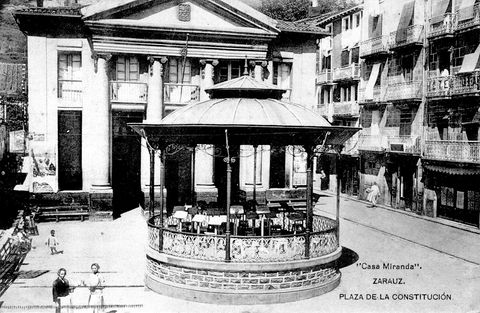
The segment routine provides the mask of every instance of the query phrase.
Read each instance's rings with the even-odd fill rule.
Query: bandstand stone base
[[[340,282],[341,274],[332,259],[336,259],[337,255],[324,258],[318,262],[307,260],[290,264],[282,264],[278,266],[278,270],[274,270],[275,264],[252,266],[247,266],[241,263],[227,263],[217,268],[207,262],[178,262],[170,257],[166,258],[158,258],[147,256],[146,286],[154,291],[164,295],[196,302],[223,304],[265,304],[290,302],[315,297],[328,292],[336,288]]]

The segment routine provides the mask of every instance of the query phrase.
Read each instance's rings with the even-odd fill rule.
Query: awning
[[[433,1],[431,2],[432,8],[432,13],[431,24],[442,22],[444,18],[444,15],[451,4],[451,0],[436,0],[438,1]]]
[[[473,7],[476,1],[477,0],[458,0],[458,12],[457,17],[458,21],[462,21],[466,20],[471,19],[474,17],[474,11]]]
[[[372,70],[369,78],[366,85],[365,94],[365,99],[373,99],[373,91],[375,84],[376,81],[379,74],[380,68],[381,63],[375,63],[372,68]]]
[[[451,167],[438,165],[428,164],[424,164],[425,169],[436,172],[443,173],[451,175],[480,175],[480,168],[466,167]]]
[[[397,28],[396,37],[395,39],[397,43],[406,41],[407,37],[407,28],[411,25],[412,25],[414,13],[415,3],[415,1],[412,1],[405,4],[404,5],[401,14],[398,27]]]
[[[478,60],[479,62],[480,50],[480,44],[479,44],[476,49],[473,53],[467,54],[464,56],[462,64],[460,69],[457,73],[468,73],[473,71],[477,68]]]
[[[193,217],[192,222],[204,223],[207,219],[207,216],[202,214],[198,214]]]

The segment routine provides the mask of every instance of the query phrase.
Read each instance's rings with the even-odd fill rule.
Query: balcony
[[[456,28],[456,14],[447,13],[443,15],[431,18],[429,22],[428,37],[429,38],[452,37],[454,32]]]
[[[362,41],[360,45],[360,58],[364,58],[372,56],[385,55],[389,53],[388,48],[388,42],[389,36],[380,36],[378,37],[372,38],[365,41]]]
[[[460,32],[472,29],[477,28],[480,26],[480,3],[479,5],[478,3],[473,6],[467,9],[473,11],[473,17],[468,19],[463,19],[462,20],[461,15],[460,11],[457,15],[458,17],[457,19],[456,30]]]
[[[459,95],[480,94],[480,71],[477,71],[469,73],[454,75],[451,86],[451,91],[450,91],[452,95]]]
[[[420,154],[421,151],[419,137],[414,137],[409,135],[405,136],[399,136],[388,136],[388,147],[390,152],[406,153],[413,154]]]
[[[419,47],[423,46],[423,25],[413,25],[408,27],[400,29],[396,31],[391,33],[390,38],[390,50],[394,50],[399,49],[410,47]]]
[[[190,84],[168,83],[164,83],[164,100],[166,105],[168,106],[167,109],[174,109],[178,107],[186,105],[191,103],[200,101],[200,88],[198,85]]]
[[[58,87],[58,96],[59,102],[58,107],[82,107],[82,93],[83,85],[81,80],[59,80]]]
[[[110,101],[114,103],[124,103],[147,104],[147,84],[145,83],[134,81],[110,81]]]
[[[373,89],[373,98],[367,98],[366,92],[365,88],[359,89],[359,102],[362,103],[380,103],[385,102],[385,91],[381,89],[383,88],[380,86],[375,86]]]
[[[357,102],[355,101],[347,101],[343,102],[334,102],[333,105],[333,115],[336,116],[358,116],[359,114],[359,106]]]
[[[320,72],[317,76],[317,84],[332,84],[333,82],[333,75],[332,70],[327,70]]]
[[[409,82],[401,82],[399,83],[389,82],[388,87],[388,92],[386,93],[386,97],[387,101],[410,100],[421,101],[422,97],[422,81],[411,81]]]
[[[360,78],[360,65],[356,64],[350,64],[352,65],[344,66],[346,67],[335,68],[333,72],[333,81],[357,80],[361,79]]]
[[[359,135],[358,146],[358,150],[369,151],[383,152],[385,150],[383,147],[382,143],[383,139],[381,135],[361,134]]]
[[[430,141],[426,141],[424,147],[424,157],[429,159],[445,161],[459,162],[480,163],[480,141],[461,141],[439,140],[432,140]]]
[[[451,76],[433,76],[428,78],[427,83],[427,97],[432,98],[436,98],[449,97],[450,95],[450,85],[451,87],[453,81],[453,77]]]

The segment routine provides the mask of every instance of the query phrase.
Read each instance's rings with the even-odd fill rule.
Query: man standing
[[[380,193],[379,187],[375,181],[372,186],[368,189],[367,190],[368,194],[367,199],[371,204],[372,207],[376,207],[377,196],[378,197]]]
[[[67,312],[71,312],[72,300],[71,302],[70,292],[73,291],[73,287],[70,286],[69,281],[65,278],[66,274],[66,269],[60,268],[57,273],[58,277],[53,283],[52,291],[53,297],[53,301],[56,307],[56,313],[60,313],[62,306],[67,307]]]

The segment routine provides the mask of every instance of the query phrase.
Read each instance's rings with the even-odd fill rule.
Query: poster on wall
[[[56,159],[56,154],[50,151],[46,152],[43,152],[38,149],[30,149],[32,181],[31,192],[36,193],[43,193],[58,192],[57,176]]]
[[[12,153],[24,153],[25,151],[25,131],[23,130],[18,130],[16,131],[11,131],[9,134],[9,152]]]

